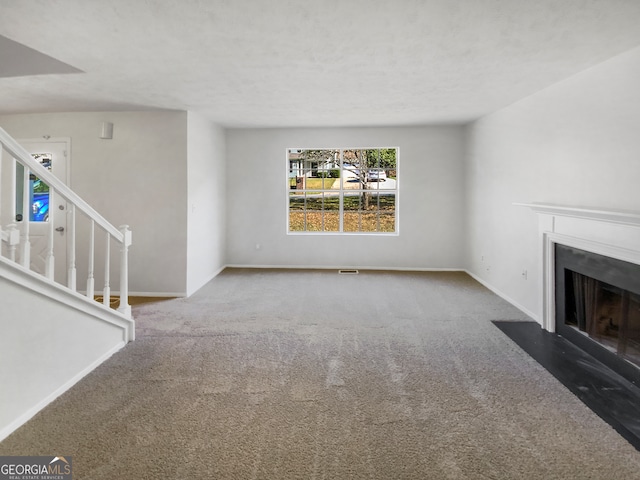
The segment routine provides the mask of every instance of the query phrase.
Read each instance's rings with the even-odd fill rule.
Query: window
[[[399,153],[397,148],[379,148],[375,149],[291,149],[287,150],[288,174],[288,232],[293,233],[368,233],[391,234],[397,232],[397,205],[398,183],[397,164]]]

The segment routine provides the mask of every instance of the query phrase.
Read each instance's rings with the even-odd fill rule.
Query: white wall
[[[512,206],[513,202],[542,202],[603,209],[640,211],[640,48],[636,48],[551,87],[468,126],[466,153],[468,248],[467,264],[470,271],[535,316],[541,314],[541,285],[536,216],[527,209]],[[525,269],[529,272],[527,281],[521,274]]]
[[[39,139],[46,135],[53,137],[71,137],[71,187],[109,221],[116,226],[127,223],[133,231],[133,244],[130,250],[129,285],[131,292],[180,295],[186,293],[187,235],[187,112],[141,112],[63,113],[0,116],[0,126],[16,139]],[[86,280],[86,251],[88,242],[78,238],[78,284],[81,289]],[[98,138],[103,120],[114,123],[113,140],[105,140]],[[102,269],[98,261],[96,272],[96,289],[102,289]],[[112,255],[114,270],[117,274],[118,256],[116,250]],[[118,289],[118,274],[112,275],[112,289]],[[83,233],[83,225],[79,224],[79,238]]]
[[[188,192],[187,207],[188,229],[187,252],[187,294],[190,295],[212,278],[225,264],[226,233],[225,229],[226,207],[226,155],[224,130],[197,113],[189,112],[187,124]]]
[[[459,268],[463,266],[463,128],[442,126],[437,127],[385,128],[295,129],[232,129],[227,131],[227,263],[232,265],[255,266],[291,266],[413,268]],[[351,147],[399,147],[399,236],[349,235],[286,235],[287,183],[288,168],[286,154],[287,148],[346,148]]]
[[[10,268],[0,264],[0,294],[2,335],[0,335],[0,421],[0,441],[4,438],[117,350],[125,345],[124,329],[106,322],[95,319],[82,312],[43,295],[34,293],[25,287],[5,278],[3,269]]]

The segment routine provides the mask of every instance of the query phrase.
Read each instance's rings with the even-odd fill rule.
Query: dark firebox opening
[[[634,383],[640,385],[640,266],[635,264],[556,244],[555,252],[556,268],[556,331]]]

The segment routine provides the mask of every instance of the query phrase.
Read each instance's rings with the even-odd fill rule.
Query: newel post
[[[123,240],[120,252],[120,303],[118,311],[131,318],[131,307],[128,303],[128,249],[132,242],[132,233],[128,225],[123,225],[119,227],[119,229],[123,236]]]

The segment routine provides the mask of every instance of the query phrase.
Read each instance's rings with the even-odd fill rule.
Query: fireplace
[[[530,208],[538,216],[539,256],[542,260],[538,274],[541,280],[541,302],[532,314],[546,331],[558,333],[640,386],[640,368],[638,364],[638,305],[640,293],[640,212],[606,210],[540,203],[514,205]],[[587,322],[587,316],[597,315],[596,320]],[[601,302],[593,307],[594,299]],[[595,280],[584,280],[584,276]]]
[[[640,265],[560,244],[555,244],[555,292],[556,332],[572,342],[632,382],[640,385]]]
[[[531,312],[547,333],[535,329],[522,337],[520,345],[563,383],[571,391],[640,451],[640,396],[638,388],[640,382],[640,212],[614,211],[537,203],[516,205],[530,208],[538,216],[539,268],[535,273],[540,278],[537,289],[540,301]],[[550,439],[549,447],[554,448]]]

